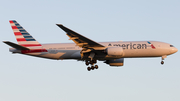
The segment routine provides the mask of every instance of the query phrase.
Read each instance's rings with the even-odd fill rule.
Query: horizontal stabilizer
[[[30,50],[30,49],[20,45],[7,41],[3,41],[4,43],[10,46],[19,50]]]

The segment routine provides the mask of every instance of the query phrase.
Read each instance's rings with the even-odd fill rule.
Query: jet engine
[[[107,60],[103,63],[105,63],[110,65],[111,66],[123,66],[124,62],[124,58],[121,58],[119,59]]]
[[[108,47],[106,50],[107,55],[114,56],[122,56],[123,54],[123,48],[121,47]]]

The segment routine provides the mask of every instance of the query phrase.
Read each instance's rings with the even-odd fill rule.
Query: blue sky
[[[163,66],[160,64],[161,58],[135,58],[125,59],[124,67],[117,68],[113,68],[101,62],[97,62],[100,68],[94,71],[88,72],[84,63],[73,60],[65,60],[61,61],[45,59],[10,53],[8,49],[10,47],[1,42],[0,62],[0,100],[3,101],[49,101],[51,100],[56,101],[130,101],[180,101],[180,83],[179,52],[167,57]],[[19,0],[6,0],[0,2],[0,10],[1,14],[0,19],[0,25],[1,41],[9,41],[16,42],[15,37],[8,21],[13,19],[18,21],[33,37],[41,43],[55,43],[72,42],[61,29],[58,28],[55,24],[60,23],[81,34],[97,42],[110,41],[135,41],[152,40],[161,41],[173,44],[176,48],[180,49],[179,39],[180,35],[180,12],[180,0],[151,0],[147,1],[143,0],[100,0],[96,1],[88,0],[74,0],[33,0],[29,1]]]

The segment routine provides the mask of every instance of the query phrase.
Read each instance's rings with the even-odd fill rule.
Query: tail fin
[[[10,20],[9,22],[10,22],[12,28],[17,41],[19,45],[26,47],[43,46],[39,43],[39,42],[34,39],[22,26],[14,20]]]

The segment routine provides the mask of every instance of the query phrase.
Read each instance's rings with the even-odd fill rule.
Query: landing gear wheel
[[[93,65],[93,61],[90,61],[90,64]]]
[[[161,61],[162,66],[164,63],[164,61]]]
[[[87,60],[85,64],[88,66],[89,64],[89,62]]]
[[[89,67],[86,69],[89,71],[92,69]]]
[[[98,65],[95,65],[95,69],[98,69]]]
[[[92,59],[93,63],[97,63],[97,60],[93,60]]]
[[[94,70],[94,66],[91,66],[91,69]]]

